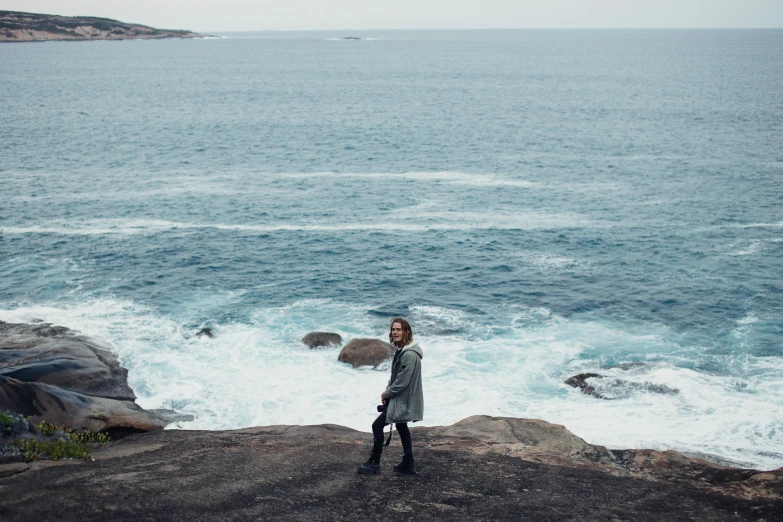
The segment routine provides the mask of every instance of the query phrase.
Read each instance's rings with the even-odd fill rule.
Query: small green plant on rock
[[[14,420],[12,416],[7,413],[3,411],[0,411],[0,425],[2,425],[2,429],[5,430],[9,428],[13,425]]]
[[[50,424],[42,421],[35,425],[35,426],[39,433],[43,435],[48,437],[53,436],[59,431],[66,432],[66,428],[62,425]]]
[[[105,433],[92,433],[88,432],[76,433],[61,425],[52,424],[41,421],[35,427],[40,434],[53,440],[33,438],[19,438],[14,440],[14,446],[19,449],[20,455],[25,458],[34,459],[48,458],[54,460],[66,457],[87,459],[90,455],[91,444],[102,444],[108,441],[110,437]]]
[[[45,440],[20,438],[14,440],[13,444],[19,451],[21,457],[34,460],[43,459],[57,460],[67,457],[85,459],[89,458],[89,448],[85,445],[76,443],[70,440],[55,440],[51,441]]]
[[[88,432],[76,433],[64,426],[43,422],[33,425],[30,419],[10,412],[0,411],[0,456],[16,456],[28,459],[48,459],[57,460],[63,458],[89,459],[91,450],[93,445],[108,442],[109,438],[106,433],[92,433]]]

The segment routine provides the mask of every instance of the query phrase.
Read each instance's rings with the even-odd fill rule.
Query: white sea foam
[[[72,235],[99,235],[116,234],[127,235],[159,232],[182,228],[193,228],[193,225],[162,220],[136,219],[102,219],[100,220],[90,220],[67,222],[55,222],[23,227],[0,227],[0,232],[7,234],[49,234]]]
[[[281,223],[257,224],[197,223],[144,219],[104,219],[73,221],[59,221],[27,226],[12,226],[0,227],[0,233],[11,234],[108,235],[115,234],[120,235],[151,234],[175,230],[206,229],[263,233],[283,231],[322,232],[362,231],[397,232],[421,232],[443,230],[465,231],[486,229],[519,230],[578,228],[593,226],[589,221],[578,216],[529,213],[502,214],[440,211],[412,213],[401,220],[378,222],[319,223],[285,224]]]
[[[750,243],[743,247],[730,253],[729,252],[729,256],[735,257],[739,256],[743,256],[752,255],[758,253],[761,249],[763,245],[760,240],[751,240]]]
[[[577,259],[538,252],[521,252],[515,255],[525,264],[551,270],[573,269],[582,268],[589,265],[589,263]]]
[[[26,195],[22,196],[14,196],[12,200],[29,202],[53,200],[58,202],[67,201],[100,201],[104,202],[113,201],[142,200],[152,198],[157,198],[170,195],[192,195],[203,194],[212,196],[219,195],[231,195],[246,194],[248,190],[234,189],[213,185],[198,184],[191,186],[174,186],[170,185],[146,190],[118,190],[88,191],[65,193],[44,193],[33,196]]]
[[[734,228],[778,228],[783,227],[783,221],[775,223],[760,223],[738,224],[734,224],[728,226]]]
[[[738,325],[745,325],[758,323],[759,321],[758,317],[754,314],[753,313],[749,313],[742,318],[736,321]]]
[[[280,175],[289,178],[349,178],[379,180],[388,180],[401,179],[426,182],[478,186],[499,186],[529,188],[539,184],[534,181],[511,179],[491,174],[483,174],[443,171],[438,172],[416,172],[394,173],[337,173],[329,172],[295,173]]]
[[[726,459],[765,469],[783,466],[783,426],[779,414],[783,407],[783,385],[778,377],[783,368],[781,357],[746,358],[736,374],[719,375],[690,369],[698,361],[699,347],[682,347],[677,335],[661,326],[632,327],[586,320],[567,320],[544,308],[505,307],[492,320],[450,308],[416,305],[408,312],[425,355],[423,367],[426,402],[426,425],[448,425],[475,413],[537,418],[561,424],[588,441],[614,448],[644,447],[716,454]],[[336,423],[367,431],[374,417],[374,407],[389,375],[384,371],[351,368],[337,361],[338,348],[309,350],[298,341],[308,331],[323,330],[339,332],[345,339],[385,336],[385,320],[367,313],[367,308],[326,300],[300,301],[284,307],[258,309],[244,322],[212,325],[217,335],[216,339],[196,338],[187,317],[200,317],[218,301],[221,306],[238,298],[236,294],[209,295],[205,292],[176,318],[158,315],[151,309],[128,301],[96,300],[66,307],[38,305],[0,311],[0,319],[13,322],[40,319],[75,328],[110,345],[129,370],[129,382],[145,408],[172,408],[196,415],[196,420],[179,427],[195,429],[229,429],[256,425]],[[593,371],[605,376],[601,386],[618,396],[615,400],[600,400],[563,384],[567,376]],[[629,369],[605,368],[607,360],[645,363]],[[651,384],[679,390],[669,395],[644,391]],[[752,326],[752,320],[739,320],[739,328]]]

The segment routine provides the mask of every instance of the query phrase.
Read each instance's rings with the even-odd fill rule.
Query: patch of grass
[[[109,438],[106,433],[92,433],[88,432],[76,433],[64,426],[43,422],[33,425],[29,418],[25,419],[20,415],[0,410],[0,455],[21,457],[27,459],[47,459],[56,460],[64,458],[89,459],[91,451],[94,445],[108,442]]]
[[[10,428],[12,425],[14,421],[13,417],[7,413],[3,411],[0,411],[0,425],[2,425],[4,430],[5,429]]]
[[[33,460],[44,459],[58,460],[65,457],[84,459],[89,458],[89,447],[79,444],[69,440],[54,440],[24,439],[20,438],[13,441],[13,446],[19,450],[19,454],[24,458]]]

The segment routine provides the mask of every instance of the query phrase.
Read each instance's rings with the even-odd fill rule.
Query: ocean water
[[[44,320],[79,330],[105,342],[119,355],[142,407],[175,409],[196,416],[183,429],[230,429],[257,425],[335,423],[368,431],[389,368],[355,370],[337,361],[338,348],[310,351],[298,341],[309,330],[335,331],[345,338],[385,336],[391,315],[407,316],[424,351],[425,425],[447,425],[474,414],[532,417],[563,425],[589,442],[616,448],[642,447],[711,454],[736,464],[771,469],[783,463],[783,31],[435,31],[323,33],[244,33],[197,40],[0,44],[0,320]],[[606,399],[586,396],[563,381],[585,371],[605,376],[592,381]],[[215,329],[215,340],[194,337],[205,325]]]

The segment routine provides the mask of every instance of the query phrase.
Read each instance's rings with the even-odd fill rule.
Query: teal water
[[[347,368],[336,361],[337,350],[309,352],[297,340],[313,329],[337,331],[345,337],[382,336],[390,315],[407,315],[425,352],[426,424],[447,424],[476,413],[544,418],[564,425],[588,441],[616,447],[652,447],[711,453],[744,465],[783,466],[783,341],[783,31],[423,31],[350,33],[365,40],[340,40],[337,33],[245,33],[204,40],[33,43],[0,45],[0,320],[43,319],[82,330],[109,343],[130,371],[130,383],[146,407],[174,407],[197,416],[182,428],[231,428],[262,424],[335,422],[367,431],[386,373]],[[588,397],[562,383],[568,376],[589,371],[607,376],[596,384],[612,401]],[[201,326],[212,326],[219,336],[210,342],[192,337]],[[656,394],[651,384],[677,389],[677,394]]]

